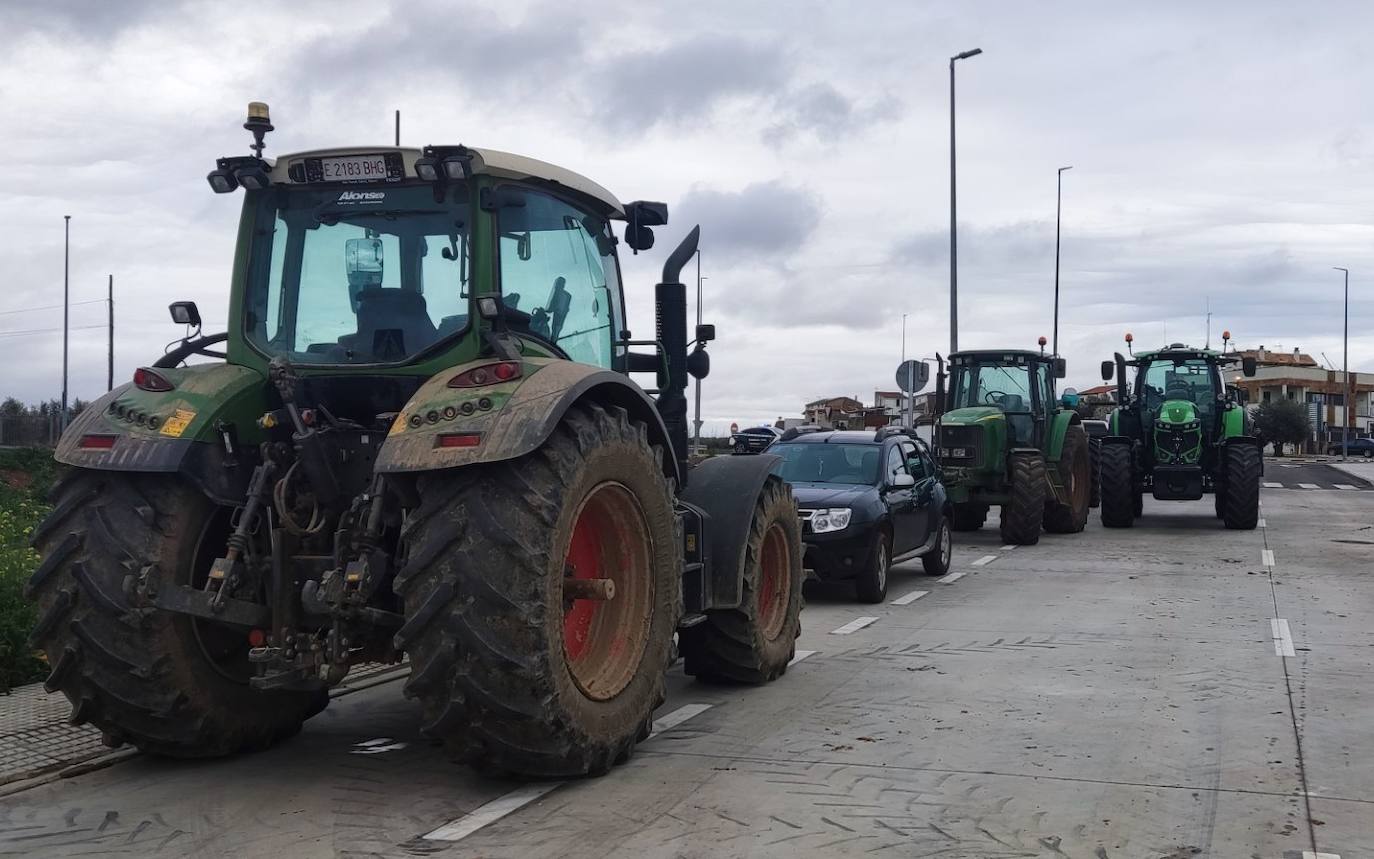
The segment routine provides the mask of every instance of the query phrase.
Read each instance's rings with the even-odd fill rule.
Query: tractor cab
[[[1062,366],[1063,361],[1028,351],[981,350],[956,353],[949,358],[949,397],[944,423],[972,420],[984,423],[1002,421],[1011,446],[1039,446],[1048,416],[1055,408],[1054,390],[1057,367]]]

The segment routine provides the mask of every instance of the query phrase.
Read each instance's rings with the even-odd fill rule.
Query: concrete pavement
[[[660,720],[678,722],[644,744],[632,762],[597,780],[537,787],[494,780],[446,762],[418,734],[418,713],[391,682],[338,699],[294,740],[269,752],[225,761],[181,763],[142,758],[0,798],[0,854],[580,857],[797,856],[1302,857],[1306,851],[1350,857],[1374,855],[1374,730],[1369,679],[1374,675],[1370,549],[1374,544],[1374,492],[1266,488],[1262,530],[1228,533],[1213,516],[1211,502],[1146,502],[1146,515],[1132,530],[1104,531],[1095,516],[1082,536],[1045,536],[1037,547],[1005,548],[996,538],[996,524],[959,538],[953,575],[936,581],[909,564],[894,572],[889,604],[863,606],[838,587],[811,590],[798,647],[809,654],[776,683],[756,690],[705,686],[674,673]]]

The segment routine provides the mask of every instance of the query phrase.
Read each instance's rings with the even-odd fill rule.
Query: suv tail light
[[[521,366],[519,362],[511,361],[503,361],[483,365],[467,370],[450,379],[446,386],[453,388],[468,388],[479,387],[508,381],[521,376]]]

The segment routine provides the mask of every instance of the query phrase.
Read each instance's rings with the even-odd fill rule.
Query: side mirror
[[[910,473],[900,473],[890,477],[888,485],[892,488],[907,488],[915,485],[915,479]]]
[[[1066,361],[1063,357],[1053,359],[1053,367],[1055,378],[1061,379],[1066,377]]]
[[[1111,381],[1115,375],[1115,366],[1114,361],[1107,360],[1101,362],[1101,377],[1103,381]]]
[[[169,304],[169,310],[173,323],[200,328],[202,321],[196,303],[192,301],[182,301]]]
[[[714,324],[698,324],[695,329],[695,340],[700,343],[712,342],[716,337]]]
[[[360,309],[360,293],[367,289],[381,287],[383,279],[383,249],[381,240],[376,238],[354,238],[345,241],[345,261],[348,289],[352,312],[358,313]]]
[[[654,243],[654,235],[651,227],[667,225],[668,221],[667,204],[647,201],[635,201],[625,206],[627,224],[625,228],[625,241],[635,252],[652,249]]]
[[[1257,362],[1255,358],[1251,356],[1242,357],[1242,371],[1245,377],[1252,377],[1256,375],[1257,371]]]

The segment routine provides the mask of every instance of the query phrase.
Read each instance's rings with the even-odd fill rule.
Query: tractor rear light
[[[465,388],[478,387],[512,380],[521,376],[521,366],[519,362],[511,361],[504,361],[484,365],[467,370],[449,380],[448,387],[453,388]]]
[[[78,447],[84,449],[112,449],[119,436],[106,434],[88,434],[82,436]]]
[[[441,448],[467,448],[479,446],[481,439],[481,433],[441,433],[436,436],[435,446]]]
[[[414,167],[417,177],[421,180],[427,182],[434,182],[438,180],[439,176],[439,169],[437,160],[431,157],[423,157],[415,160]]]
[[[134,371],[133,380],[134,385],[141,390],[153,392],[164,392],[173,390],[174,385],[163,376],[148,368],[139,368]]]
[[[208,174],[207,180],[214,192],[220,194],[229,193],[236,189],[238,184],[232,173],[225,169],[217,169]]]

